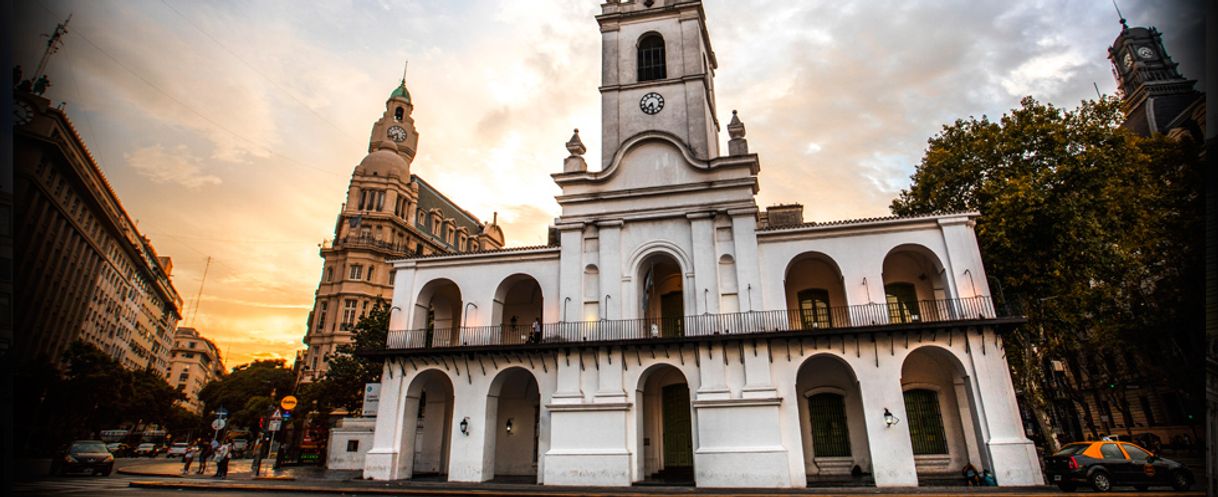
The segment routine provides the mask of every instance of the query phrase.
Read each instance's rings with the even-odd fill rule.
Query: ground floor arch
[[[404,412],[402,456],[405,467],[403,473],[411,478],[434,478],[443,480],[448,471],[453,421],[454,399],[454,388],[449,376],[439,370],[434,369],[421,372],[412,379],[408,388]]]
[[[639,453],[637,473],[641,479],[661,481],[673,484],[694,484],[694,451],[695,415],[692,408],[690,385],[681,370],[674,366],[666,364],[656,364],[641,375],[636,393],[636,417]]]
[[[487,431],[484,441],[483,478],[488,480],[492,479],[527,482],[537,482],[539,455],[539,434],[541,409],[539,383],[533,373],[523,367],[513,367],[500,372],[491,383],[487,396],[486,418],[483,425]]]
[[[942,476],[957,476],[965,466],[970,464],[979,470],[990,468],[979,442],[984,439],[978,431],[980,426],[973,390],[963,367],[955,356],[949,350],[933,346],[925,346],[912,351],[902,363],[901,382],[908,431],[915,461],[915,468],[919,479],[931,479]]]
[[[803,445],[804,467],[809,483],[825,484],[831,482],[851,481],[855,483],[875,483],[869,476],[872,471],[872,462],[861,394],[856,376],[850,365],[839,358],[829,354],[818,354],[804,361],[796,373],[796,389],[801,441]]]

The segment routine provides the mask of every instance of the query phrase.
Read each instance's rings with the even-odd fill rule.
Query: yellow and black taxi
[[[1045,472],[1050,482],[1064,491],[1071,491],[1084,484],[1099,492],[1109,491],[1113,486],[1132,486],[1141,491],[1151,486],[1170,486],[1177,490],[1187,490],[1194,482],[1192,473],[1183,464],[1160,457],[1133,443],[1117,441],[1104,440],[1068,444],[1059,451],[1046,459]]]

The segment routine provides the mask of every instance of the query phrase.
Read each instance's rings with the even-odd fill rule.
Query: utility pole
[[[211,257],[208,255],[205,268],[195,300],[194,307],[191,313],[190,324],[193,325],[196,316],[205,282],[210,267]]]
[[[68,32],[67,27],[71,17],[71,13],[63,22],[58,24],[53,34],[49,35],[47,46],[32,78],[31,81],[36,81],[43,75],[51,55],[57,52],[62,45],[62,36]]]

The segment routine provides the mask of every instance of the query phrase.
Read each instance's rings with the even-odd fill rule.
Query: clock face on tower
[[[664,108],[664,98],[659,93],[653,92],[649,92],[642,97],[639,104],[641,109],[645,114],[652,115],[659,113]]]
[[[387,131],[388,136],[394,141],[399,143],[403,141],[407,138],[407,133],[405,129],[400,126],[394,126],[390,127]]]
[[[1151,48],[1146,46],[1144,46],[1137,48],[1137,55],[1143,59],[1150,59],[1154,57],[1154,52]]]

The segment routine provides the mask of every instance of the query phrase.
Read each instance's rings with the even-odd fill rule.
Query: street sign
[[[282,412],[278,409],[276,409],[276,410],[272,415],[271,419],[274,420],[281,420],[283,417]]]
[[[281,425],[282,421],[278,419],[272,419],[268,424],[267,430],[271,432],[276,432],[280,430]]]
[[[295,396],[288,395],[281,399],[280,405],[283,409],[288,410],[293,410],[297,406],[298,400]]]
[[[224,418],[228,417],[229,411],[223,407],[220,407],[220,408],[216,410],[216,415],[220,418]]]
[[[216,431],[222,430],[227,425],[226,420],[217,418],[212,422],[211,427]]]

